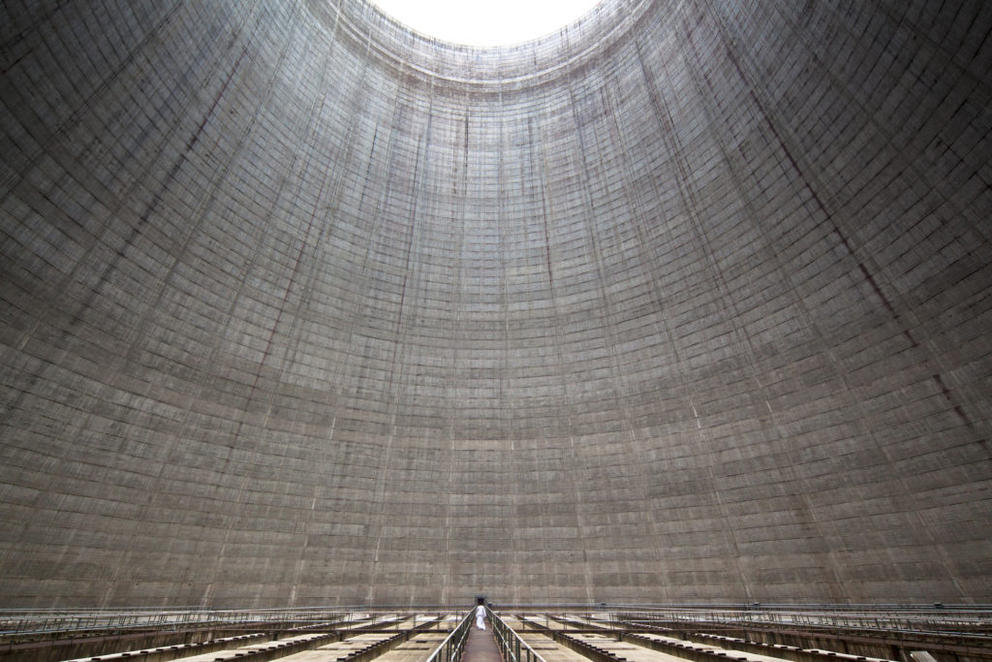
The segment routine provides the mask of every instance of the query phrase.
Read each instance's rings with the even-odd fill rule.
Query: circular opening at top
[[[418,32],[444,41],[472,46],[485,47],[511,45],[537,38],[555,31],[577,19],[592,9],[601,0],[492,0],[488,1],[446,0],[371,0],[380,10]]]

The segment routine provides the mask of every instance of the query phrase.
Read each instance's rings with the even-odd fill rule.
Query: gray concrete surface
[[[359,0],[11,2],[0,8],[0,606],[466,604],[479,592],[498,602],[610,601],[992,602],[989,423],[992,416],[991,4],[984,2],[612,0],[561,32],[521,46],[475,51],[413,35]]]

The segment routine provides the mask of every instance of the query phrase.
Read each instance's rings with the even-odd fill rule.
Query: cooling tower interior
[[[505,603],[992,603],[992,3],[975,0],[608,0],[551,35],[513,46],[472,49],[410,30],[364,0],[9,0],[0,12],[0,607],[411,605],[470,604],[477,593]]]

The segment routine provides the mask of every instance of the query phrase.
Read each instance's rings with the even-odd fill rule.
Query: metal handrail
[[[474,610],[469,611],[459,624],[432,653],[427,660],[427,662],[459,662]]]
[[[546,662],[543,657],[535,651],[511,628],[497,615],[488,606],[486,609],[504,662]]]

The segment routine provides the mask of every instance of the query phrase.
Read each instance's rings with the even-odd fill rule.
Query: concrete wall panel
[[[92,2],[9,3],[0,12],[2,163],[0,173],[0,592],[4,606],[198,605],[229,606],[462,602],[479,592],[501,602],[610,601],[992,601],[989,426],[992,415],[992,245],[990,241],[992,11],[981,3],[725,3],[708,0],[610,0],[562,31],[520,46],[477,51],[414,35],[364,2]]]

